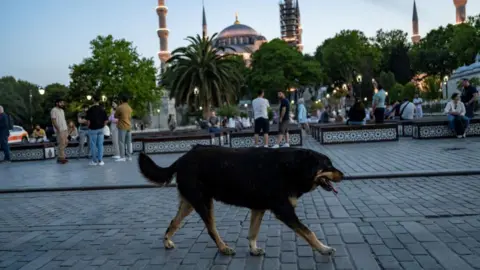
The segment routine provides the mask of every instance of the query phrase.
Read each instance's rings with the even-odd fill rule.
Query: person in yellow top
[[[115,112],[115,118],[118,119],[117,125],[118,131],[118,137],[120,158],[115,160],[118,162],[123,162],[127,160],[132,161],[131,153],[132,155],[132,143],[131,126],[132,110],[128,103],[128,97],[124,95],[121,99],[121,104],[117,108]]]
[[[43,142],[46,137],[46,133],[45,130],[40,127],[41,126],[37,124],[33,132],[32,137],[37,143],[39,142]]]

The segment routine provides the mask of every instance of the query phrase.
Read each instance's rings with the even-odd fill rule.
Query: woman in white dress
[[[117,159],[121,158],[120,157],[119,147],[118,138],[118,130],[117,125],[118,119],[115,118],[115,113],[117,106],[116,102],[112,102],[112,110],[110,116],[109,115],[110,129],[111,135],[113,148],[114,152],[114,156],[111,158]]]

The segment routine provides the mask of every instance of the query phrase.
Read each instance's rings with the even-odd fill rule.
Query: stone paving
[[[259,238],[259,246],[265,247],[266,257],[250,257],[248,253],[246,237],[249,225],[249,210],[216,203],[215,208],[217,227],[224,240],[238,252],[233,258],[218,254],[197,213],[188,216],[184,225],[173,238],[177,246],[175,250],[164,250],[162,243],[163,235],[177,208],[176,192],[174,188],[71,192],[4,194],[0,196],[0,269],[200,269],[430,269],[480,269],[480,177],[465,177],[410,178],[394,180],[367,180],[345,181],[338,185],[338,196],[317,189],[301,199],[296,210],[301,220],[311,228],[323,242],[336,248],[337,254],[331,259],[313,252],[303,239],[297,237],[269,213],[264,217]]]
[[[310,137],[305,137],[304,146],[328,155],[336,166],[348,176],[362,177],[383,174],[432,172],[480,170],[480,138],[427,140],[413,140],[405,137],[396,142],[389,142],[323,146]],[[61,166],[52,161],[25,162],[6,164],[0,164],[0,190],[40,188],[55,188],[132,185],[146,185],[145,180],[139,176],[136,162],[118,163],[113,162],[110,158],[105,158],[106,165],[102,167],[89,167],[86,160],[73,160],[67,165]],[[177,159],[181,154],[152,155],[152,157],[159,165],[165,166],[169,165]]]

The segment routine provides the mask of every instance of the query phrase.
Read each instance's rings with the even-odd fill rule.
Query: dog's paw
[[[265,255],[265,253],[264,249],[258,248],[254,249],[250,249],[250,254],[253,256],[261,256]]]
[[[220,252],[224,255],[231,256],[236,254],[235,250],[234,249],[227,246],[222,249],[220,249]]]
[[[173,241],[169,240],[164,240],[164,245],[166,249],[171,249],[175,248],[175,245]]]
[[[321,254],[327,256],[334,256],[334,255],[336,251],[336,249],[331,247],[325,246],[324,248],[316,250]]]

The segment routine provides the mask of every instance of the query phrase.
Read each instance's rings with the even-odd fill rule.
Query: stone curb
[[[356,174],[346,175],[343,180],[363,180],[386,179],[404,178],[425,177],[432,177],[459,176],[480,175],[480,170],[433,170],[431,171],[409,171],[389,173],[374,173]],[[0,194],[25,193],[48,192],[58,192],[81,191],[113,190],[135,189],[158,188],[162,188],[163,186],[159,186],[151,184],[140,184],[136,185],[123,185],[95,186],[73,187],[58,187],[26,188],[4,189],[0,189]],[[171,184],[164,186],[166,187],[176,187],[176,184]]]

